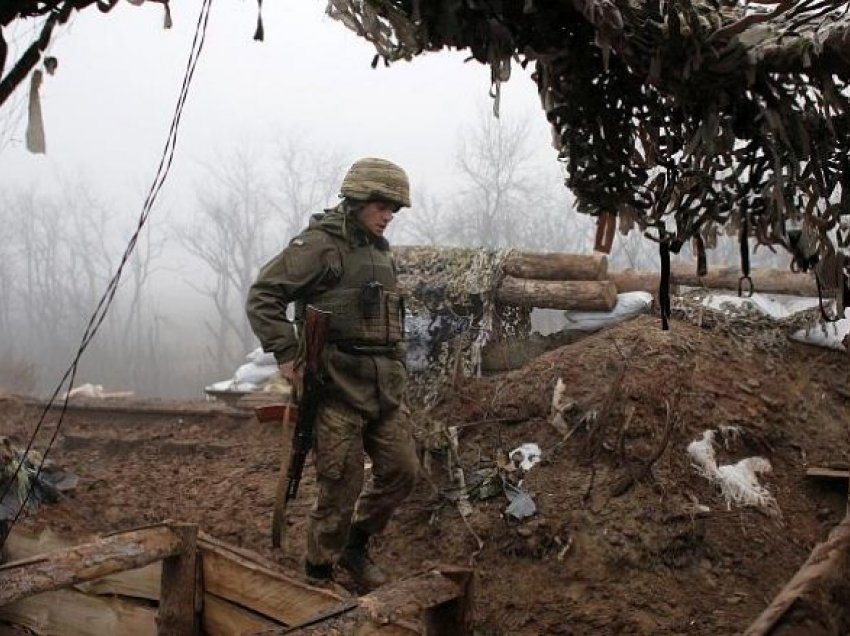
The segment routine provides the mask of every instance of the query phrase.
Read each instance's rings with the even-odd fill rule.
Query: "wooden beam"
[[[824,585],[827,580],[834,577],[836,585],[846,585],[847,578],[850,574],[850,513],[841,523],[832,530],[826,540],[815,547],[806,561],[763,612],[746,630],[745,636],[765,636],[771,633],[788,609],[797,601],[817,588],[830,587],[828,583]]]
[[[839,470],[821,467],[811,467],[806,470],[806,476],[813,478],[827,479],[843,481],[850,481],[850,471],[846,470]]]
[[[610,311],[617,305],[617,289],[613,282],[607,281],[550,281],[514,278],[506,275],[496,293],[497,300],[504,305],[558,309],[567,310]]]
[[[95,579],[118,572],[141,567],[148,564],[179,553],[184,549],[182,537],[165,525],[161,525],[114,535],[89,543],[48,553],[23,565],[14,562],[0,566],[0,606],[7,604],[25,597]]]
[[[210,594],[205,594],[203,605],[203,631],[206,636],[236,636],[244,634],[250,634],[280,627],[280,624],[223,599]]]
[[[0,620],[32,629],[36,634],[71,636],[115,635],[126,636],[155,636],[157,632],[155,608],[116,598],[108,598],[93,596],[71,589],[63,589],[30,596],[0,607]],[[18,629],[15,634],[22,633]]]
[[[265,636],[276,636],[284,634],[295,636],[342,634],[356,634],[364,636],[374,634],[451,634],[455,636],[463,636],[470,633],[465,622],[450,621],[449,617],[458,617],[458,613],[451,611],[443,613],[439,618],[433,615],[430,626],[439,625],[440,631],[428,631],[419,625],[428,611],[459,600],[467,591],[464,585],[434,569],[424,574],[384,586],[358,599],[350,605],[343,604],[323,616],[313,617],[300,627],[269,630],[261,633]],[[462,612],[465,619],[470,617]]]
[[[172,524],[171,529],[180,537],[183,549],[180,553],[165,558],[162,565],[160,602],[157,620],[159,636],[190,636],[200,633],[199,563],[197,548],[198,529],[196,525],[188,524]]]
[[[326,589],[313,587],[285,573],[275,564],[260,556],[244,550],[235,549],[202,533],[199,538],[198,545],[201,555],[205,592],[230,601],[264,616],[285,624],[297,624],[316,614],[339,605],[345,598]]]
[[[597,281],[606,279],[608,263],[606,255],[602,254],[534,253],[527,252],[511,251],[505,258],[502,268],[505,274],[516,278],[546,280],[569,281]]]
[[[157,417],[172,416],[186,418],[209,418],[217,416],[223,416],[238,419],[248,419],[254,416],[252,411],[222,406],[220,404],[199,402],[194,406],[179,407],[166,403],[158,404],[150,402],[135,402],[131,400],[122,400],[118,403],[101,400],[84,399],[72,397],[67,407],[67,411],[71,412],[101,414],[121,414]],[[47,406],[46,400],[28,398],[23,401],[25,405],[43,408]],[[50,405],[52,411],[63,409],[63,400],[58,400]]]

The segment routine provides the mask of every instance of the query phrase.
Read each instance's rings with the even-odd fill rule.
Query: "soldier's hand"
[[[293,401],[298,401],[302,392],[302,376],[299,370],[295,368],[294,360],[279,365],[279,371],[281,375],[289,384],[291,388]]]

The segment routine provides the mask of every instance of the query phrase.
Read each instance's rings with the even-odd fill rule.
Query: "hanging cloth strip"
[[[752,297],[754,292],[753,282],[750,276],[750,263],[748,242],[749,226],[749,221],[746,212],[743,217],[742,224],[739,236],[740,242],[740,254],[742,275],[739,279],[738,284],[738,296],[742,298],[746,282],[747,289],[747,297]]]
[[[669,318],[671,314],[670,285],[671,266],[670,263],[670,242],[669,237],[662,235],[659,245],[660,258],[661,264],[661,274],[659,292],[659,300],[662,322],[662,330],[669,330]]]

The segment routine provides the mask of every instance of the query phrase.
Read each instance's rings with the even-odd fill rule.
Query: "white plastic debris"
[[[535,443],[525,443],[509,452],[509,457],[512,462],[523,470],[528,471],[541,460],[541,448]]]
[[[532,516],[537,512],[536,504],[529,494],[525,490],[506,481],[504,484],[504,492],[510,503],[505,510],[506,514],[519,520]]]
[[[760,508],[771,514],[777,515],[781,514],[776,500],[763,485],[759,483],[758,474],[772,471],[771,463],[765,458],[756,456],[743,459],[734,464],[722,465],[718,466],[715,451],[715,437],[719,433],[724,440],[729,440],[731,436],[737,436],[740,430],[735,427],[723,427],[722,431],[709,429],[704,432],[701,439],[691,442],[686,450],[694,462],[694,466],[700,474],[719,487],[729,510],[732,504],[748,505]]]
[[[128,398],[134,396],[134,391],[105,391],[103,385],[89,383],[85,383],[74,388],[62,395],[62,399],[67,398],[80,397],[98,399]]]

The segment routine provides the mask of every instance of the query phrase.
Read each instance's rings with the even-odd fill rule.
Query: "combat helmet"
[[[378,200],[385,200],[403,207],[410,207],[409,181],[406,172],[399,166],[389,161],[378,158],[364,158],[357,161],[350,167],[343,180],[340,192],[345,197],[361,201]]]

